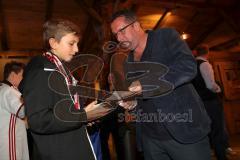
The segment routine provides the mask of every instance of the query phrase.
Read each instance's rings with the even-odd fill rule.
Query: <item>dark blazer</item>
[[[25,104],[26,112],[34,146],[33,151],[33,160],[64,160],[68,159],[75,160],[91,160],[95,159],[88,135],[84,124],[87,122],[87,117],[85,112],[83,109],[79,111],[74,110],[73,103],[70,96],[67,92],[66,83],[64,77],[60,73],[55,70],[56,66],[43,56],[37,56],[30,61],[25,70],[23,80],[20,86],[23,96]],[[53,88],[59,88],[59,90],[53,90],[51,85],[55,84]],[[70,109],[74,114],[66,114]],[[71,119],[67,121],[69,115]],[[54,78],[54,81],[49,79]]]
[[[179,35],[175,30],[171,29],[161,29],[154,31],[148,31],[148,38],[145,50],[141,59],[141,62],[154,62],[162,64],[168,67],[169,70],[165,76],[160,75],[156,72],[153,76],[158,76],[159,79],[165,80],[169,82],[173,85],[173,90],[167,94],[160,96],[156,96],[152,97],[143,93],[143,97],[138,101],[143,113],[161,113],[170,115],[168,120],[162,121],[164,125],[172,137],[178,141],[182,143],[193,143],[205,137],[209,133],[210,127],[210,121],[204,108],[204,106],[199,96],[190,82],[196,76],[197,70],[197,66],[193,56],[192,57],[191,51],[185,42],[181,39]],[[161,128],[155,123],[154,128],[147,128],[157,135]],[[133,61],[133,54],[130,54],[128,59],[130,62]],[[172,119],[171,115],[175,115],[175,119]],[[145,81],[141,83],[147,83]],[[147,75],[151,78],[153,77]],[[140,83],[142,80],[140,78]]]

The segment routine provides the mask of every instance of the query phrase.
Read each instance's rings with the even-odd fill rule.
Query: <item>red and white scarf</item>
[[[46,52],[42,54],[44,55],[43,56],[47,58],[48,60],[56,65],[57,69],[64,77],[67,84],[68,89],[69,91],[69,85],[75,85],[77,84],[77,80],[73,77],[70,71],[69,70],[68,74],[65,68],[59,58],[55,55],[50,52]],[[79,97],[78,93],[75,93],[72,98],[72,95],[71,97],[74,103],[75,109],[81,110],[80,109],[81,105],[80,107]]]

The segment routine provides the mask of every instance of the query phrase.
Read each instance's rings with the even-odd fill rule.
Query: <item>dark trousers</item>
[[[100,133],[101,137],[102,155],[103,160],[110,160],[110,155],[108,145],[109,134],[112,133],[113,138],[116,150],[118,160],[143,160],[143,156],[142,153],[137,151],[136,144],[136,137],[135,124],[133,123],[134,124],[128,123],[130,124],[122,123],[115,124],[114,130],[107,122],[108,125],[107,126],[105,122],[104,127],[102,123],[102,129]]]
[[[124,119],[118,117],[122,117],[124,115],[124,111],[123,109],[119,107],[114,111],[110,114],[108,115],[102,120],[100,130],[101,143],[102,151],[102,156],[103,160],[111,160],[109,147],[108,142],[110,134],[112,134],[112,136],[115,146],[117,159],[120,160],[124,159],[125,160],[132,160],[132,154],[136,153],[135,152],[131,152],[132,146],[134,145],[133,140],[135,140],[135,136],[133,139],[132,134],[134,132],[130,132],[130,131],[127,125],[124,120]],[[128,154],[130,150],[131,154]]]
[[[209,135],[210,141],[213,148],[216,156],[218,160],[225,160],[227,159],[226,154],[226,148],[227,134],[225,128],[224,117],[223,106],[220,100],[218,98],[216,99],[208,100],[203,101],[207,112],[212,122],[211,125],[211,131]]]
[[[190,144],[181,144],[174,140],[159,141],[158,139],[148,137],[147,135],[142,135],[144,158],[146,160],[211,160],[210,147],[209,142],[207,137],[200,141],[196,143]]]
[[[121,150],[122,146],[121,144],[122,140],[121,134],[120,136],[119,133],[120,127],[119,129],[120,124],[118,124],[116,117],[112,116],[109,117],[101,122],[100,133],[101,142],[102,154],[102,159],[105,160],[109,160],[111,159],[110,154],[109,145],[108,147],[108,142],[110,134],[112,134],[112,136],[116,149],[117,154],[117,158],[118,158],[120,154],[119,155],[119,150]]]

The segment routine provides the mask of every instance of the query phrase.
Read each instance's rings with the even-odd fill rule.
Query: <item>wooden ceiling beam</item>
[[[38,49],[30,49],[26,50],[12,50],[4,51],[0,51],[0,56],[6,57],[21,56],[29,56],[40,55],[42,52],[42,50]]]
[[[166,9],[162,15],[159,19],[155,26],[154,25],[153,30],[156,30],[160,25],[164,19],[170,11],[170,9]]]
[[[182,1],[176,0],[144,0],[132,0],[135,2],[133,3],[144,5],[153,4],[158,5],[162,5],[162,7],[167,8],[185,7],[196,8],[228,8],[232,7],[235,5],[231,5],[227,6],[222,4],[216,4],[218,3],[212,4],[214,3],[198,2],[186,0],[180,0]]]
[[[0,0],[0,49],[1,51],[5,51],[9,49],[8,42],[7,33],[8,33],[6,21],[5,16],[3,9],[4,7],[3,8],[3,4],[2,0]]]
[[[103,22],[103,18],[96,12],[98,11],[96,11],[91,7],[93,6],[89,6],[87,1],[85,0],[76,0],[77,3],[86,11],[89,16],[90,16],[99,23],[102,24]]]
[[[119,6],[120,0],[115,0],[114,4],[113,5],[113,13],[114,13],[118,10]]]
[[[182,31],[187,33],[189,29],[190,27],[191,29],[191,25],[192,23],[196,18],[199,14],[199,12],[197,9],[189,20],[189,22],[184,28]]]
[[[240,32],[240,27],[236,25],[236,24],[230,15],[229,17],[228,15],[224,10],[220,9],[218,10],[220,14],[229,25],[235,33],[239,34]]]
[[[138,10],[140,6],[137,4],[132,4],[133,5],[129,8],[134,12],[137,13]]]
[[[90,38],[89,35],[92,31],[91,22],[91,18],[89,18],[87,24],[85,28],[85,31],[83,33],[80,45],[79,47],[81,52],[85,52],[87,47],[90,47],[88,46],[89,38]]]
[[[54,0],[46,0],[46,7],[45,20],[46,21],[52,18],[52,17],[53,10]]]
[[[238,36],[234,38],[226,41],[224,42],[211,47],[209,48],[212,50],[221,50],[228,49],[234,46],[239,45],[240,45],[240,36]]]
[[[133,3],[133,0],[115,0],[112,6],[113,6],[112,13],[114,13],[119,10],[128,8],[130,10],[134,11],[136,14],[138,7],[139,9],[139,5],[135,3]]]
[[[222,18],[219,17],[213,24],[212,22],[212,25],[208,27],[208,29],[203,32],[199,37],[193,44],[192,46],[191,44],[191,48],[195,48],[196,46],[200,44],[213,32],[214,32],[214,31],[222,22]]]

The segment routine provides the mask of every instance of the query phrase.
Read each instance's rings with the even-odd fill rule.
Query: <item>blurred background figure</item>
[[[4,80],[0,84],[0,159],[5,160],[28,160],[29,158],[26,128],[24,120],[25,116],[23,102],[21,98],[21,93],[17,90],[18,86],[21,81],[24,68],[24,64],[12,61],[12,62],[6,64],[4,68]]]
[[[220,87],[215,81],[214,72],[212,66],[209,62],[208,60],[209,54],[209,50],[208,45],[204,44],[202,44],[197,47],[195,51],[195,54],[198,67],[198,72],[196,77],[193,81],[193,84],[204,103],[207,112],[212,122],[211,127],[211,131],[209,135],[210,141],[215,153],[218,160],[225,160],[227,159],[226,155],[226,151],[232,149],[229,146],[228,141],[228,137],[225,125],[224,114],[223,105],[218,95],[218,94],[222,92]]]

